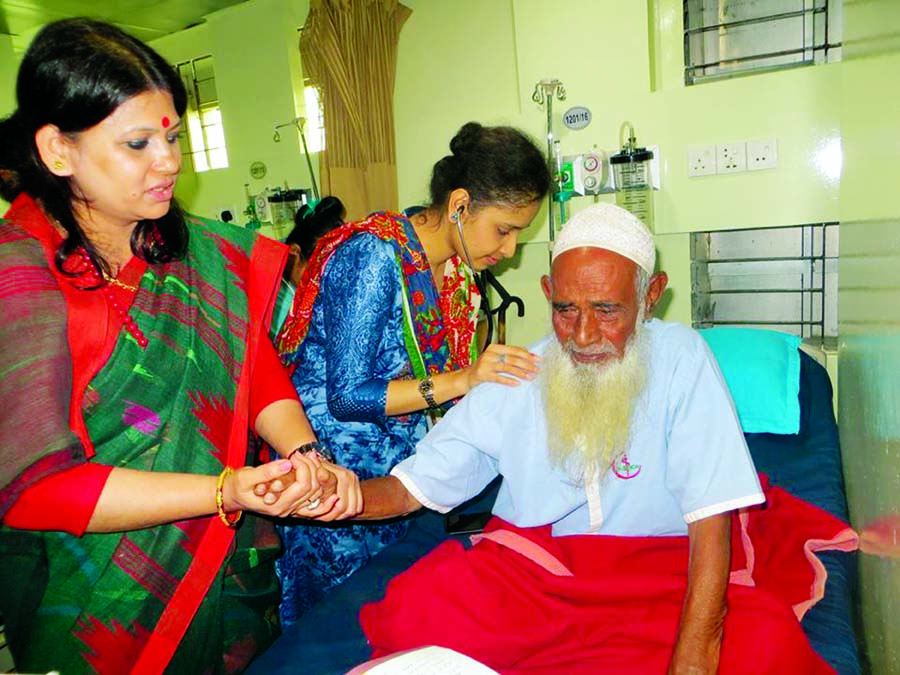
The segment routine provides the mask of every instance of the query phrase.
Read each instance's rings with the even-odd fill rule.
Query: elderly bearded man
[[[364,607],[360,620],[376,656],[424,644],[440,644],[460,650],[505,673],[714,673],[722,661],[722,672],[829,672],[813,653],[789,607],[744,586],[729,588],[732,512],[765,500],[727,389],[705,341],[689,327],[647,318],[666,287],[667,275],[654,272],[655,252],[651,234],[634,216],[614,205],[598,204],[579,213],[564,227],[553,248],[551,273],[541,283],[552,310],[553,334],[533,349],[542,356],[540,379],[513,387],[479,385],[446,416],[390,476],[363,482],[365,518],[383,518],[426,507],[444,513],[474,496],[499,473],[504,477],[493,511],[496,517],[476,546],[466,552],[458,543],[444,544],[390,584],[385,601]]]

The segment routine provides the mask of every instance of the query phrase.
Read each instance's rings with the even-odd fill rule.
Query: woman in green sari
[[[110,25],[77,18],[48,25],[37,35],[22,62],[17,81],[17,111],[0,123],[0,196],[13,203],[0,226],[0,525],[0,612],[19,671],[237,673],[276,635],[278,590],[271,564],[278,551],[275,533],[248,512],[332,521],[352,516],[361,509],[358,482],[352,473],[326,460],[265,332],[286,248],[241,229],[184,216],[172,197],[181,162],[178,140],[186,105],[185,89],[171,67],[153,50]],[[254,431],[283,457],[260,467],[248,467],[248,428]]]

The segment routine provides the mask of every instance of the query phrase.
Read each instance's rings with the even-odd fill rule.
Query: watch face
[[[418,391],[428,405],[429,408],[434,408],[438,405],[433,396],[434,386],[433,382],[430,377],[426,377],[426,379],[420,380],[418,384]]]

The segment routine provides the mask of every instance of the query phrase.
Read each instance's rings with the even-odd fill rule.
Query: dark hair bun
[[[325,223],[330,224],[342,221],[345,213],[345,209],[341,200],[333,196],[326,196],[316,204],[314,211],[314,217],[320,223]]]
[[[469,122],[462,126],[450,142],[451,154],[440,159],[433,168],[430,186],[432,208],[445,205],[451,192],[458,189],[465,189],[475,206],[500,204],[512,206],[523,206],[544,197],[550,188],[550,176],[547,161],[534,142],[520,130],[505,126],[486,127],[476,122]]]
[[[308,259],[311,255],[319,238],[342,223],[345,213],[345,208],[341,200],[333,196],[326,196],[319,201],[314,208],[304,205],[296,212],[294,220],[295,226],[285,240],[287,244],[296,244],[300,248],[304,258]]]
[[[471,152],[478,144],[482,134],[485,128],[480,124],[476,122],[468,122],[460,129],[450,142],[450,149],[454,156],[463,156]]]

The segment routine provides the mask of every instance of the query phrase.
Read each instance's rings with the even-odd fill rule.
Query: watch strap
[[[432,380],[429,376],[419,381],[418,386],[418,391],[426,402],[429,408],[437,408],[438,405],[433,395],[434,385]]]

